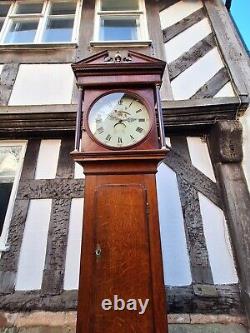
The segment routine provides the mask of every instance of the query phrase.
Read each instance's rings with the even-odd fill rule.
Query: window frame
[[[106,46],[108,44],[139,44],[148,45],[152,42],[149,38],[147,23],[146,11],[145,2],[144,0],[138,0],[138,4],[139,6],[138,10],[133,10],[101,11],[101,0],[96,0],[95,7],[94,31],[93,37],[93,41],[90,41],[90,44],[94,46],[95,44],[100,45],[102,44]],[[117,17],[122,17],[126,18],[127,17],[136,17],[139,21],[139,25],[137,33],[138,34],[138,38],[134,40],[100,40],[100,36],[101,22],[102,18],[108,18],[108,17],[112,18]]]
[[[18,167],[16,171],[15,177],[14,179],[8,206],[5,217],[3,225],[2,232],[0,236],[0,258],[1,256],[1,252],[8,250],[8,246],[7,242],[9,231],[10,224],[14,209],[14,205],[16,197],[18,187],[21,175],[22,168],[28,141],[26,140],[0,140],[0,147],[5,146],[18,146],[22,147],[20,154],[20,158]]]
[[[76,10],[74,14],[50,15],[50,10],[53,3],[62,2],[71,2],[67,0],[30,0],[30,3],[42,3],[42,9],[41,13],[31,14],[15,14],[18,4],[24,3],[29,5],[29,2],[22,0],[8,1],[11,4],[8,12],[5,18],[4,23],[0,32],[0,45],[6,46],[17,45],[50,45],[71,44],[75,44],[78,42],[80,22],[82,3],[83,0],[70,0],[76,3]],[[47,23],[49,18],[54,16],[57,16],[61,18],[66,18],[74,16],[73,21],[72,37],[70,41],[59,42],[55,41],[51,42],[43,42],[43,36],[45,32]],[[33,20],[37,20],[38,24],[33,42],[20,42],[8,43],[4,42],[13,21],[17,20],[28,21]],[[0,3],[5,3],[5,2],[0,0]]]

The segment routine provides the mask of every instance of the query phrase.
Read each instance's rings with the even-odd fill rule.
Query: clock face
[[[128,147],[137,143],[146,137],[150,129],[150,118],[149,113],[145,105],[136,97],[131,94],[123,92],[114,92],[116,93],[111,93],[100,98],[92,107],[89,113],[88,120],[88,124],[91,132],[96,139],[103,144],[108,146],[117,148]]]

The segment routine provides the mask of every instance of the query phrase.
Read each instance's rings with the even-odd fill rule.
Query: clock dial
[[[127,147],[135,144],[143,139],[148,133],[150,129],[150,119],[148,111],[145,105],[135,96],[122,92],[118,92],[114,93],[111,93],[102,97],[94,104],[89,113],[88,122],[90,130],[96,139],[107,146],[116,147]]]

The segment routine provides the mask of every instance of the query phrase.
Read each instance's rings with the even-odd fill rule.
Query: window
[[[10,3],[0,3],[0,32],[2,28],[5,20],[5,18],[7,15],[10,7]]]
[[[113,0],[97,0],[96,5],[96,19],[94,37],[94,41],[105,42],[123,42],[146,41],[148,40],[147,25],[146,27],[145,7],[144,0],[125,0],[121,1]]]
[[[10,142],[0,141],[0,251],[4,250],[6,244],[8,229],[9,225],[14,204],[14,200],[16,193],[17,185],[19,180],[22,163],[25,150],[26,142]]]
[[[79,22],[78,17],[80,2],[75,0],[69,1],[23,1],[7,2],[0,1],[0,40],[1,44],[26,44],[57,43],[63,43],[76,42],[77,38],[77,33]]]

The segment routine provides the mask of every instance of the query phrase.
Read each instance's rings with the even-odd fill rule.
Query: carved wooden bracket
[[[239,163],[243,160],[242,139],[242,126],[240,122],[236,120],[229,120],[225,121],[220,121],[215,124],[211,132],[211,151],[214,156],[215,162],[230,163]]]

